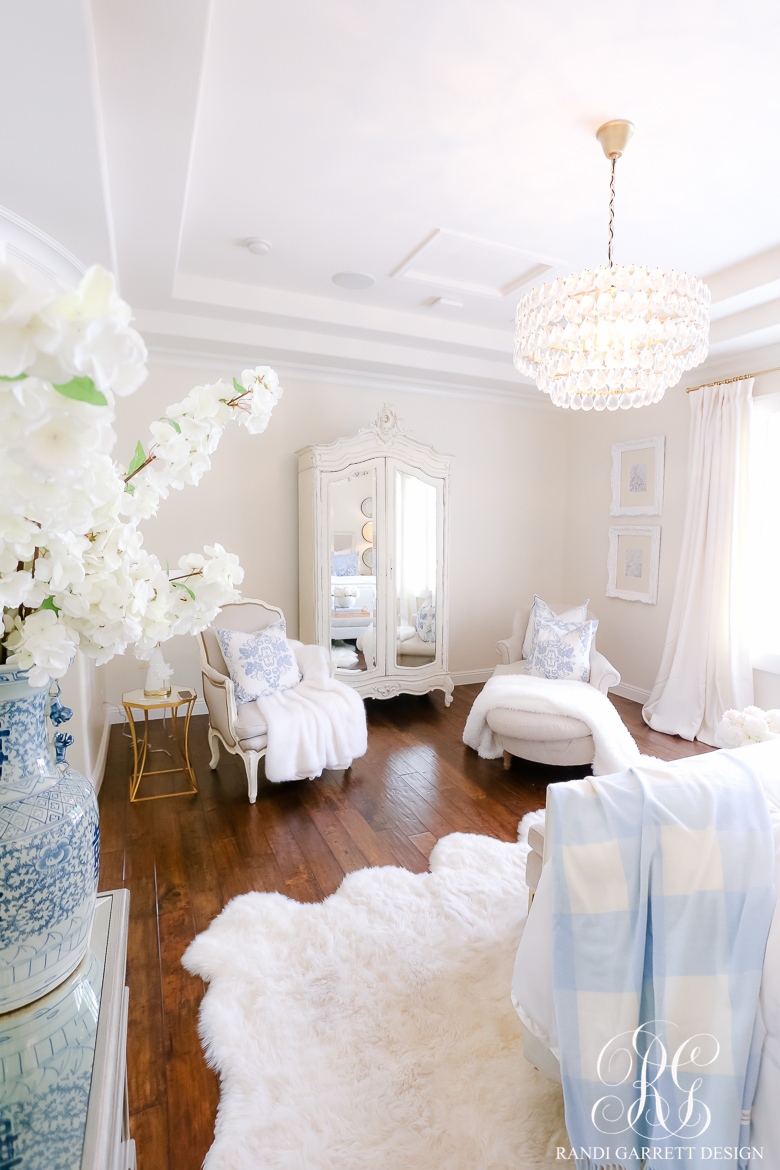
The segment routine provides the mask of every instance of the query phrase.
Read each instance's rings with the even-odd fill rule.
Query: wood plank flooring
[[[218,770],[209,770],[205,715],[191,720],[190,747],[200,794],[129,805],[128,783],[131,749],[119,726],[113,728],[105,777],[100,794],[102,842],[101,889],[127,887],[131,892],[128,980],[130,991],[128,1058],[131,1129],[136,1142],[139,1170],[198,1170],[211,1142],[218,1098],[218,1081],[204,1061],[197,1031],[197,1013],[205,988],[180,965],[184,950],[234,896],[254,890],[276,891],[301,901],[319,901],[336,890],[345,874],[368,865],[399,865],[421,873],[437,839],[454,831],[480,833],[511,841],[525,812],[544,806],[546,784],[587,770],[550,769],[516,760],[506,773],[500,761],[483,761],[460,740],[465,720],[480,685],[456,687],[454,703],[446,710],[441,694],[369,702],[369,750],[347,776],[326,773],[321,780],[269,785],[261,779],[256,806],[249,806],[241,761],[223,752]],[[669,760],[711,749],[647,730],[637,704],[616,697],[615,705],[643,751]]]

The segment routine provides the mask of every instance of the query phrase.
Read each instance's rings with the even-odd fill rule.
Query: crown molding
[[[481,387],[462,383],[417,379],[353,369],[337,365],[319,365],[269,359],[281,380],[301,381],[363,390],[379,393],[408,393],[462,399],[497,405],[508,405],[525,409],[552,410],[549,398],[530,385],[518,382],[516,390],[506,390],[490,386]],[[254,360],[225,350],[188,350],[156,345],[149,345],[149,362],[164,366],[183,368],[218,370],[224,375],[226,370],[235,367],[237,361],[246,362]]]
[[[78,284],[87,267],[70,251],[42,230],[7,208],[0,206],[0,233],[9,254],[28,264],[59,286]]]

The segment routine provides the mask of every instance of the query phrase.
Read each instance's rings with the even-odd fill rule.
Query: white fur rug
[[[348,875],[337,892],[321,904],[301,904],[277,894],[252,893],[235,899],[185,953],[184,965],[210,983],[201,1010],[200,1028],[209,1061],[221,1075],[221,1096],[214,1143],[203,1165],[209,1170],[524,1170],[555,1166],[555,1145],[566,1145],[561,1088],[536,1072],[521,1056],[521,1026],[510,1001],[511,972],[526,916],[525,844],[508,844],[477,835],[454,834],[439,841],[431,856],[431,873],[416,875],[399,868],[367,868]]]
[[[354,648],[343,642],[332,644],[330,655],[331,659],[340,667],[350,667],[358,663],[359,659],[358,655]]]

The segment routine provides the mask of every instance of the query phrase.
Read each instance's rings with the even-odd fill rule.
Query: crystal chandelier
[[[703,361],[708,351],[710,291],[700,278],[633,264],[613,264],[613,230],[615,166],[634,130],[633,123],[618,119],[604,124],[596,133],[607,158],[611,160],[608,253],[608,264],[533,289],[522,297],[517,306],[514,364],[521,373],[530,376],[555,405],[586,410],[638,407],[660,401],[666,389],[677,384],[683,373]]]

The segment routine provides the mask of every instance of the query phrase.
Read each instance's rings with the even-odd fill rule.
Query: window
[[[780,394],[774,394],[755,398],[751,460],[750,520],[751,525],[750,602],[749,619],[752,663],[755,668],[780,674]]]

